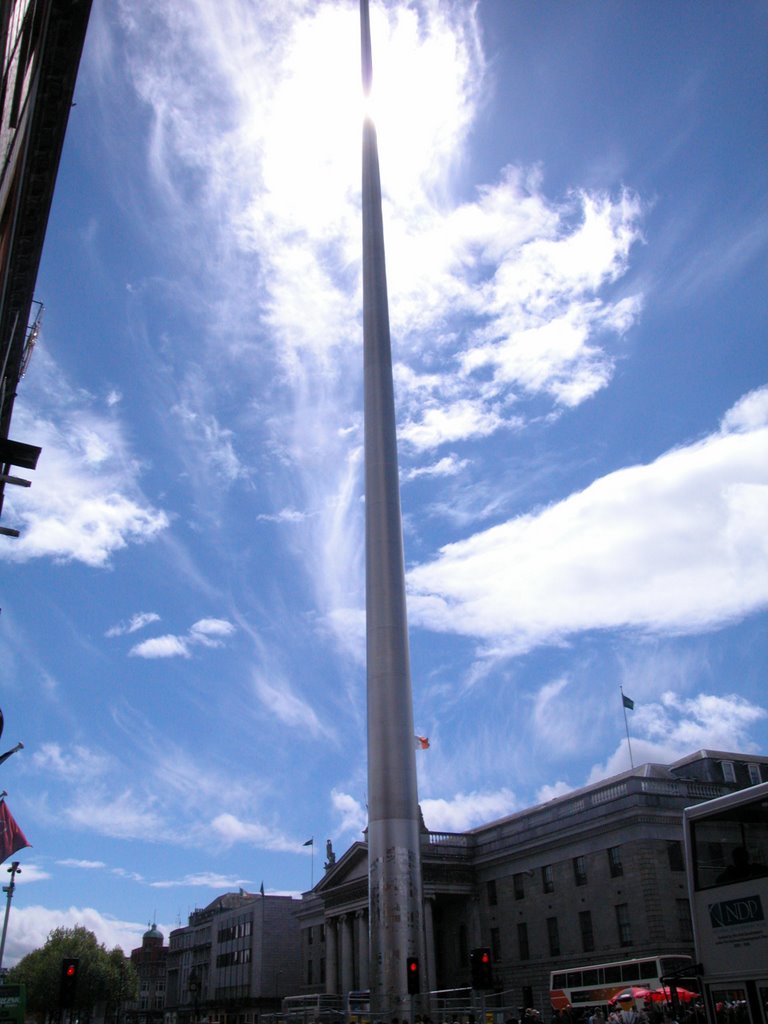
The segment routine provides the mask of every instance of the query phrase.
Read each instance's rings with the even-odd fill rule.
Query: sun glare
[[[434,180],[451,161],[464,123],[467,59],[459,59],[461,45],[446,23],[438,23],[424,36],[413,11],[405,10],[389,13],[376,7],[372,10],[373,86],[369,98],[362,95],[359,22],[356,10],[327,5],[296,24],[286,64],[275,86],[265,131],[265,183],[274,194],[291,189],[296,215],[312,220],[313,215],[295,190],[310,165],[313,177],[313,204],[328,189],[338,193],[340,180],[346,182],[345,188],[359,188],[360,127],[364,117],[371,117],[377,126],[386,193],[402,202],[422,191],[425,181]]]

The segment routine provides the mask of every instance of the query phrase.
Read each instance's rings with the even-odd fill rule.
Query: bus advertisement
[[[689,894],[696,952],[709,1024],[721,1024],[734,1016],[746,1024],[768,1024],[768,783],[761,784],[688,808],[684,812],[684,833]]]

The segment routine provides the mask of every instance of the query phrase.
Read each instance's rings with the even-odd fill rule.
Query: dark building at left
[[[21,474],[35,469],[40,451],[32,438],[14,438],[11,421],[17,392],[39,331],[42,303],[35,300],[35,286],[54,189],[91,7],[91,0],[4,0],[0,5],[0,51],[3,55],[0,94],[0,516],[7,486],[29,486],[29,477]],[[0,524],[0,534],[17,537],[18,531],[11,525]]]

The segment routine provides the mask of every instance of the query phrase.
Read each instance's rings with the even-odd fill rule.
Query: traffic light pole
[[[20,866],[18,861],[14,861],[8,871],[12,875],[8,886],[3,887],[3,891],[7,894],[7,899],[2,934],[0,941],[0,970],[2,968],[9,918],[11,902],[15,888],[15,875],[21,872]]]

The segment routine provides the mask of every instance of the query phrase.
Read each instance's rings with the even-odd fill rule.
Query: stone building
[[[299,961],[299,931],[296,913],[299,901],[287,896],[273,896],[241,890],[237,893],[225,893],[190,915],[188,925],[172,930],[169,944],[165,1009],[165,1024],[182,1024],[193,1021],[206,1021],[212,1024],[253,1024],[262,1012],[279,1009],[283,995],[297,991],[300,982]]]
[[[422,858],[427,960],[421,971],[430,992],[470,985],[469,950],[483,946],[492,949],[497,1004],[513,1009],[528,1005],[549,1013],[549,974],[553,970],[657,954],[693,954],[682,839],[682,811],[688,806],[768,779],[768,757],[701,750],[669,765],[647,764],[459,835],[422,831]],[[368,986],[367,903],[367,846],[360,840],[326,868],[325,876],[304,896],[299,912],[301,927],[301,985],[295,992],[343,993]]]
[[[36,445],[10,438],[11,419],[19,381],[23,377],[38,332],[42,303],[34,301],[34,290],[75,83],[91,7],[91,0],[4,0],[0,5],[0,54],[3,62],[0,89],[0,513],[7,484],[25,485],[26,478],[17,476],[18,470],[35,470],[40,450]],[[0,533],[17,537],[18,529],[2,526]]]
[[[138,996],[134,1002],[126,1004],[123,1017],[126,1024],[163,1024],[165,1001],[166,979],[166,967],[168,948],[164,943],[164,936],[155,924],[143,935],[142,946],[131,951],[130,960],[136,971],[138,982]]]

